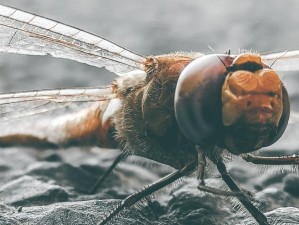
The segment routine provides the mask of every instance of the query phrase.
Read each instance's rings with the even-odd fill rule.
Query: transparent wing
[[[97,146],[112,146],[109,130],[113,128],[113,123],[111,121],[114,115],[121,107],[121,100],[113,92],[115,86],[111,86],[100,88],[84,88],[47,90],[24,92],[4,94],[0,94],[0,147],[20,145],[34,147],[57,147],[58,145],[71,146],[76,144]]]
[[[117,96],[113,93],[112,86],[106,86],[108,87],[90,88],[82,88],[64,89],[46,90],[23,92],[3,94],[0,94],[0,122],[8,121],[9,122],[13,119],[19,119],[24,117],[31,116],[44,113],[51,113],[55,111],[67,108],[73,108],[80,105],[81,109],[85,105],[91,104],[92,102],[96,102],[113,99]]]
[[[276,53],[266,54],[262,55],[262,60],[268,64],[268,65],[272,65],[271,67],[276,70],[279,71],[295,71],[299,70],[299,50],[295,50],[293,51],[278,52]]]
[[[142,66],[145,58],[123,48],[107,40],[92,34],[67,25],[32,14],[19,10],[5,6],[0,5],[0,51],[22,54],[35,55],[44,55],[49,54],[55,57],[70,59],[98,67],[103,67],[119,75],[135,70],[142,70]]]
[[[295,71],[299,71],[299,50],[294,50],[292,51],[288,51],[273,53],[267,54],[263,54],[262,56],[262,60],[272,67],[274,69],[278,71],[283,71],[288,72]],[[296,111],[292,110],[290,116],[289,124],[290,123],[298,123],[299,121],[299,113]],[[291,79],[290,82],[297,82],[297,80],[295,80]],[[298,92],[295,90],[291,92],[293,93],[293,95]],[[291,98],[295,98],[297,96],[290,96]],[[297,103],[295,100],[295,104]]]

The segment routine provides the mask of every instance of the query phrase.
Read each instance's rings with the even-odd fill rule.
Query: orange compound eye
[[[242,54],[238,56],[234,59],[233,64],[239,65],[244,64],[249,62],[258,64],[259,65],[263,64],[261,62],[261,57],[257,54],[249,53],[245,53],[243,54]]]
[[[243,70],[254,72],[264,68],[265,64],[262,63],[261,58],[259,55],[251,53],[243,53],[245,54],[241,54],[234,59],[233,62],[230,67],[230,71],[234,71]]]

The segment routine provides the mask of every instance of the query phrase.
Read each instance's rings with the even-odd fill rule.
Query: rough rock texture
[[[140,158],[130,157],[120,164],[97,192],[93,195],[86,194],[97,179],[112,162],[119,151],[107,151],[100,149],[83,149],[75,148],[63,150],[49,150],[43,151],[31,149],[14,148],[1,149],[0,163],[1,167],[0,176],[0,225],[30,224],[53,225],[72,225],[76,224],[95,225],[113,208],[119,203],[121,199],[171,172],[173,168]],[[125,210],[108,224],[143,224],[170,225],[192,224],[196,225],[255,224],[254,220],[250,217],[237,201],[231,198],[220,197],[197,190],[195,178],[191,176],[176,182],[156,194],[148,201],[143,201],[134,207]],[[242,188],[253,193],[257,204],[261,207],[269,219],[270,224],[299,224],[298,193],[298,175],[278,172],[273,169],[272,173],[261,173],[261,169],[247,165],[240,160],[236,159],[228,164],[232,175]],[[223,185],[216,172],[212,172],[207,179],[207,185],[218,187]],[[209,170],[213,170],[212,165]]]

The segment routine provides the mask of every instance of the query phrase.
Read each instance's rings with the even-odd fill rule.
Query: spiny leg
[[[124,157],[125,159],[125,154],[121,153],[121,154],[117,156],[117,157],[112,164],[104,174],[102,175],[88,192],[90,194],[94,194],[103,183],[104,181],[113,170]]]
[[[198,173],[197,177],[199,181],[199,183],[197,187],[199,190],[207,192],[213,194],[223,196],[232,196],[236,197],[238,196],[242,197],[243,192],[239,193],[235,192],[222,190],[218,188],[207,186],[205,184],[204,177],[204,173],[206,165],[206,158],[205,153],[202,149],[197,146],[196,147],[198,158],[198,162],[197,173]],[[246,197],[247,197],[252,200],[253,200],[252,195],[251,193],[247,192]]]
[[[199,184],[197,187],[198,189],[199,190],[216,195],[224,196],[239,197],[243,197],[244,194],[246,197],[247,198],[253,201],[254,201],[254,198],[253,198],[251,193],[247,191],[246,195],[242,190],[240,193],[236,192],[228,191],[213,187],[202,185]]]
[[[177,170],[170,174],[162,178],[156,182],[139,191],[128,196],[128,197],[121,201],[121,202],[105,219],[101,221],[98,225],[103,225],[110,221],[110,220],[122,210],[125,208],[130,207],[142,199],[161,189],[167,185],[184,176],[191,172],[195,169],[196,165],[195,162],[191,163],[179,170]]]
[[[243,194],[232,178],[230,176],[228,173],[224,163],[222,161],[221,157],[217,155],[217,158],[212,156],[211,159],[216,166],[222,178],[231,190],[232,191],[238,193],[238,195],[236,196],[243,205],[248,211],[255,219],[258,223],[260,225],[269,225],[269,224],[265,215],[256,208],[252,203],[246,196],[247,195]]]
[[[242,154],[242,159],[246,161],[246,162],[250,162],[255,164],[274,165],[299,165],[299,156],[289,156],[273,157],[269,157],[257,156],[250,154],[244,154],[243,156]]]

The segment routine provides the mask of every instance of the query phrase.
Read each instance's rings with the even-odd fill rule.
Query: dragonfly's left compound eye
[[[221,103],[221,89],[227,73],[227,68],[231,65],[233,58],[228,55],[211,55],[203,56],[193,61],[182,71],[177,84],[175,96],[175,112],[178,125],[185,136],[194,143],[200,146],[205,146],[213,144],[219,139],[222,132]]]

